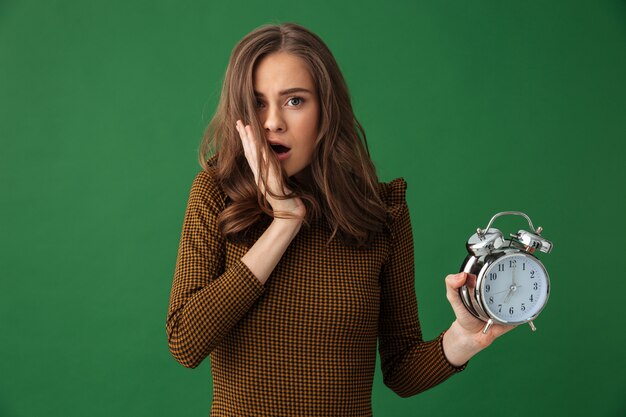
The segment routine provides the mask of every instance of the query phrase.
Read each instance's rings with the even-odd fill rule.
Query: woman
[[[483,324],[465,311],[457,291],[471,276],[457,273],[446,278],[447,295],[457,318],[436,340],[423,341],[418,319],[414,285],[413,236],[405,197],[406,183],[402,178],[379,184],[368,150],[365,135],[352,110],[348,90],[335,60],[323,41],[306,29],[295,24],[265,25],[244,37],[232,51],[218,109],[207,130],[199,153],[203,169],[193,182],[183,227],[167,319],[168,342],[173,356],[184,366],[194,368],[210,354],[214,389],[211,416],[251,415],[300,416],[371,416],[371,394],[378,341],[385,384],[402,397],[410,396],[434,386],[463,369],[467,361],[509,328],[494,326],[486,336],[481,333]]]

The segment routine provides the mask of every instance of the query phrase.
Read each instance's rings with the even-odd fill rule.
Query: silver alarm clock
[[[486,322],[483,333],[487,332],[494,323],[509,325],[529,324],[532,330],[536,330],[533,321],[547,304],[550,288],[549,276],[544,266],[534,254],[538,250],[545,253],[551,253],[553,243],[541,236],[542,227],[535,229],[529,217],[522,212],[511,211],[498,213],[492,217],[485,229],[479,229],[469,239],[466,246],[469,253],[462,265],[461,271],[476,275],[475,285],[464,285],[459,290],[464,305],[472,315]],[[491,227],[495,219],[507,215],[516,215],[524,217],[528,222],[531,232],[520,230],[515,234],[510,234],[510,239],[505,238],[500,230]]]

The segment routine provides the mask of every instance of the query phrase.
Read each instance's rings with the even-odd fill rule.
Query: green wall
[[[498,210],[524,210],[555,244],[553,254],[542,256],[552,278],[552,295],[532,334],[526,325],[507,335],[473,359],[465,372],[421,395],[403,400],[384,386],[378,370],[372,397],[376,416],[626,416],[626,370],[624,318],[624,279],[626,108],[626,5],[625,1],[464,1],[344,2],[321,0],[306,2],[119,1],[60,1],[0,1],[0,280],[0,416],[207,416],[211,402],[210,365],[207,361],[195,370],[184,369],[168,354],[165,319],[181,227],[191,181],[197,172],[196,152],[203,129],[213,113],[230,50],[243,35],[263,23],[295,21],[315,30],[330,45],[349,83],[357,116],[364,125],[381,180],[405,176],[416,242],[416,287],[425,337],[434,338],[454,319],[444,295],[443,276],[457,271],[465,255],[464,241]],[[506,233],[524,226],[521,219],[499,222]]]

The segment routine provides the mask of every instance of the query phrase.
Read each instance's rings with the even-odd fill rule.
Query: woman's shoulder
[[[202,199],[206,203],[214,206],[219,211],[224,208],[225,202],[227,197],[220,185],[217,175],[216,167],[214,163],[214,158],[212,158],[207,161],[207,167],[197,173],[193,181],[191,189],[191,196]]]
[[[406,195],[407,183],[403,177],[399,177],[387,182],[379,182],[379,196],[388,209],[391,209],[400,205],[406,204]]]

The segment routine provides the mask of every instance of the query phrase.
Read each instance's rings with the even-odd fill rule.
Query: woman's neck
[[[292,176],[297,182],[310,188],[313,184],[314,179],[313,178],[311,167],[310,165],[309,165],[296,174]]]

